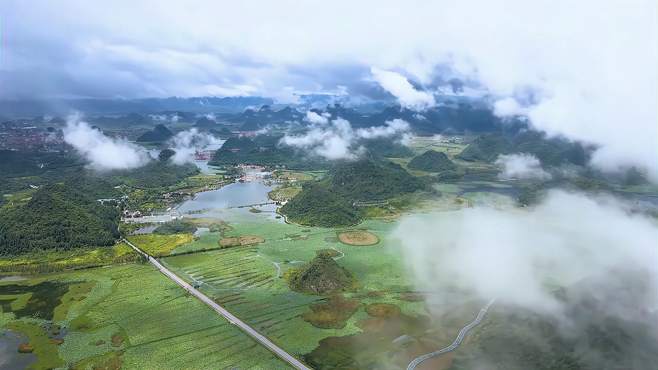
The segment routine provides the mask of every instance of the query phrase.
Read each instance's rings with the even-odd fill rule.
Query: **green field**
[[[137,261],[137,256],[131,248],[123,242],[110,247],[86,248],[80,248],[63,251],[36,251],[18,256],[14,256],[10,258],[0,258],[0,274],[4,275],[17,273],[22,274],[30,274],[52,272],[109,265]]]
[[[127,236],[128,240],[133,243],[138,245],[144,251],[150,255],[159,257],[168,255],[178,247],[193,241],[193,234],[181,233],[179,234],[168,234],[164,235],[160,234],[146,234]]]
[[[374,365],[378,368],[397,368],[411,357],[407,352],[398,353],[390,341],[405,333],[421,335],[429,324],[423,300],[405,298],[413,289],[402,262],[402,257],[394,242],[388,235],[395,226],[394,222],[371,220],[358,225],[381,237],[382,242],[372,246],[351,246],[340,243],[337,239],[338,230],[297,226],[272,220],[263,219],[256,222],[231,223],[227,236],[250,235],[261,235],[267,240],[258,246],[233,248],[163,258],[166,265],[187,280],[201,282],[200,289],[291,353],[302,356],[316,366],[313,361],[339,365],[332,357],[347,350],[343,348],[333,349],[320,341],[329,337],[344,338],[359,338],[372,335],[378,338],[373,348],[368,348],[364,356],[345,355],[352,365]],[[358,289],[344,294],[345,298],[358,302],[357,311],[347,319],[342,328],[318,328],[303,319],[311,313],[311,307],[328,301],[326,297],[291,292],[283,276],[287,270],[313,258],[317,250],[329,248],[338,251],[336,261],[355,275]],[[390,319],[391,328],[384,322],[382,332],[368,329],[372,319],[365,310],[367,304],[388,303],[400,308],[402,324]],[[391,363],[389,357],[395,351],[397,364]],[[218,234],[209,233],[205,238],[217,240]]]
[[[185,294],[183,290],[164,277],[149,265],[129,264],[128,265],[35,277],[27,280],[0,282],[0,327],[17,331],[27,335],[38,360],[30,366],[35,369],[62,367],[80,368],[169,369],[245,368],[266,369],[282,369],[288,367],[262,347],[196,299]],[[63,338],[63,343],[57,345],[51,338]]]

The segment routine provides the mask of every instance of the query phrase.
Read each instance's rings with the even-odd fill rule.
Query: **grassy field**
[[[222,184],[225,178],[221,175],[213,174],[200,174],[192,176],[185,179],[171,188],[176,190],[180,189],[184,189],[189,192],[195,193],[197,192],[204,191],[216,188]]]
[[[15,273],[24,274],[30,274],[61,271],[72,269],[77,269],[137,261],[137,256],[129,246],[123,243],[119,243],[112,247],[84,248],[62,251],[35,252],[9,258],[4,258],[0,259],[0,274],[11,274]]]
[[[325,171],[302,171],[282,170],[278,170],[273,173],[273,177],[279,180],[292,182],[296,182],[307,181],[317,179],[325,175]]]
[[[168,255],[179,246],[192,242],[194,238],[192,234],[182,233],[184,234],[145,234],[128,236],[127,239],[138,246],[147,253],[153,256],[159,257]]]
[[[460,136],[455,138],[461,139],[461,141],[456,143],[447,142],[443,142],[437,137],[422,137],[418,136],[413,138],[410,146],[415,153],[421,154],[429,150],[433,150],[443,152],[451,158],[460,153],[468,145],[466,144],[471,138]]]
[[[34,370],[61,367],[95,369],[99,368],[112,369],[179,369],[234,368],[283,369],[288,367],[228,322],[164,277],[149,265],[129,264],[122,266],[40,276],[25,280],[0,283],[0,327],[17,331],[27,335],[37,357],[37,362],[31,365]]]
[[[268,194],[269,198],[275,201],[286,201],[291,199],[295,196],[300,192],[301,192],[302,188],[298,186],[289,186],[280,186],[273,190]]]
[[[342,244],[338,240],[338,230],[322,228],[303,227],[264,219],[258,222],[231,223],[227,236],[251,235],[266,235],[265,242],[256,246],[230,248],[222,250],[167,257],[163,261],[181,276],[189,281],[201,282],[200,289],[215,299],[236,315],[259,330],[291,353],[302,355],[308,355],[317,349],[327,347],[320,342],[329,337],[345,337],[370,331],[359,326],[370,317],[364,308],[368,305],[386,303],[398,308],[405,318],[422,317],[426,314],[423,300],[406,300],[405,293],[413,289],[407,277],[397,248],[387,237],[394,225],[390,222],[374,220],[359,225],[380,238],[380,243],[366,248]],[[287,270],[313,258],[319,249],[336,249],[335,260],[355,275],[358,283],[357,291],[347,293],[341,298],[332,298],[298,293],[290,291],[283,276]],[[363,361],[375,361],[380,365],[386,364],[387,353],[391,348],[389,342],[371,350]],[[218,233],[209,233],[207,243],[217,243]],[[380,368],[396,368],[390,364]],[[326,322],[339,319],[340,323]]]

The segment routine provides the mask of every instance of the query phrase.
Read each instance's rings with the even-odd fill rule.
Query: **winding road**
[[[123,241],[131,247],[138,253],[143,256],[162,273],[190,293],[207,305],[230,322],[231,324],[235,325],[259,343],[264,346],[277,356],[296,369],[307,370],[312,370],[307,366],[297,359],[275,344],[266,337],[259,333],[253,328],[232,314],[214,301],[172,272],[155,259],[123,237]]]
[[[459,332],[456,338],[453,343],[446,347],[433,352],[422,355],[416,358],[409,363],[407,370],[414,370],[418,365],[427,360],[445,353],[453,351],[459,347],[462,343],[469,331],[476,326],[480,324],[483,319],[488,311],[490,307],[495,301],[493,298],[488,304],[481,309],[474,320],[462,328]]]

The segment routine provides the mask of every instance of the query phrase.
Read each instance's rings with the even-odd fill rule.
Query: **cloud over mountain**
[[[653,180],[658,182],[658,158],[655,144],[658,140],[658,70],[658,3],[652,0],[509,1],[505,5],[483,0],[468,0],[447,4],[431,2],[403,5],[394,1],[337,1],[322,9],[322,17],[317,17],[318,1],[293,1],[221,4],[195,0],[195,5],[149,0],[137,3],[125,0],[112,2],[112,11],[104,11],[95,3],[71,0],[36,5],[16,0],[3,2],[3,62],[0,69],[1,98],[192,96],[197,95],[266,95],[293,102],[298,92],[335,92],[381,96],[377,83],[395,96],[402,105],[419,108],[433,104],[430,93],[447,77],[457,77],[471,82],[487,92],[499,115],[524,114],[535,129],[596,145],[592,163],[607,171],[635,165],[648,170]],[[403,75],[427,88],[419,92]],[[340,19],[344,27],[335,27],[334,19]],[[126,25],[141,24],[138,29]]]
[[[402,120],[398,119],[387,121],[384,126],[376,126],[354,130],[349,121],[340,118],[325,122],[318,120],[319,124],[310,128],[306,133],[298,135],[285,135],[280,141],[282,144],[307,150],[317,155],[330,160],[347,159],[355,159],[363,150],[357,145],[360,139],[391,138],[399,135],[403,140],[406,133],[408,133],[410,128],[408,123]],[[318,117],[326,118],[326,117],[318,115],[314,113]]]
[[[538,158],[533,155],[525,153],[514,153],[516,154],[500,155],[495,162],[501,169],[501,173],[499,174],[499,178],[504,179],[528,179],[547,180],[551,178],[551,175],[543,169]]]
[[[64,140],[73,147],[88,160],[91,167],[97,170],[106,170],[129,169],[139,167],[147,163],[151,159],[145,149],[129,142],[123,138],[112,138],[103,134],[100,130],[90,127],[88,123],[81,120],[80,115],[73,115],[68,118],[66,127],[64,129]]]
[[[432,94],[427,92],[418,90],[403,76],[395,72],[387,71],[372,67],[371,71],[373,78],[381,87],[394,96],[403,107],[415,110],[422,111],[437,104]]]

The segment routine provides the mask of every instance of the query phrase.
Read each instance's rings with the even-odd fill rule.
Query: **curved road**
[[[259,343],[267,348],[277,356],[295,368],[302,370],[310,370],[312,369],[301,362],[254,329],[250,326],[239,319],[221,306],[186,282],[168,269],[155,259],[124,238],[123,241],[133,248],[135,251],[143,256],[166,276],[207,305],[230,322],[231,324],[235,325]]]
[[[418,365],[427,360],[445,353],[453,351],[459,347],[470,330],[481,323],[491,305],[496,301],[493,298],[488,304],[481,309],[475,319],[460,330],[456,338],[453,343],[446,347],[433,352],[422,355],[416,358],[409,363],[407,370],[414,370]]]

